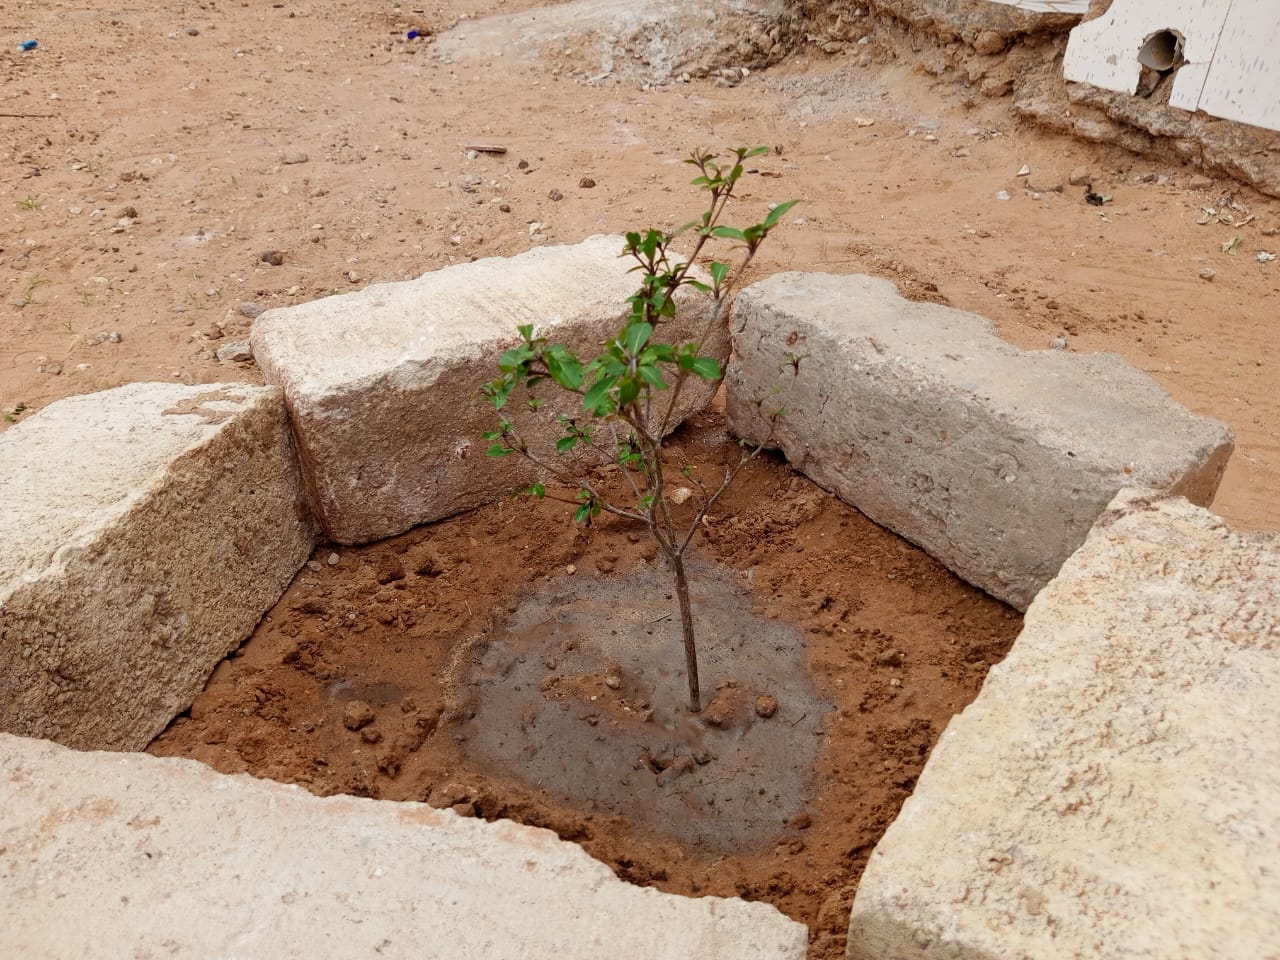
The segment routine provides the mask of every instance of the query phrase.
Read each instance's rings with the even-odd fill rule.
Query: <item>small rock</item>
[[[570,563],[565,568],[566,573],[570,575],[576,574],[577,570],[576,565]]]
[[[456,782],[450,782],[432,789],[427,801],[431,807],[438,809],[452,808],[465,803],[469,803],[472,793],[471,788]]]
[[[329,566],[336,566],[340,563],[340,558],[339,554],[335,552],[331,552],[327,557],[326,561]]]
[[[1050,349],[1057,350],[1067,350],[1068,342],[1065,336],[1060,335],[1052,339],[1049,343]]]
[[[127,219],[131,221],[137,220],[139,218],[139,214],[135,206],[130,205],[123,208],[118,215],[120,219]]]
[[[461,802],[452,806],[451,809],[457,815],[463,817],[472,817],[476,816],[476,809],[473,802]]]
[[[788,826],[793,829],[802,830],[808,829],[812,824],[812,818],[808,812],[803,811],[796,815],[788,822]]]
[[[351,700],[344,709],[342,723],[345,728],[352,731],[358,731],[372,723],[376,716],[375,712],[368,703],[358,700]]]
[[[309,161],[309,155],[303,152],[297,151],[285,153],[282,159],[283,163],[287,165],[293,165],[304,164]]]
[[[251,360],[253,356],[250,344],[246,341],[232,341],[221,347],[215,352],[218,360],[225,363],[244,362]]]
[[[110,343],[121,343],[123,339],[122,335],[117,331],[113,331],[109,333],[107,338]]]
[[[770,695],[759,695],[755,701],[755,711],[758,716],[765,719],[773,717],[776,713],[778,709],[778,702],[776,698]]]
[[[559,189],[553,188],[548,195],[551,200],[556,201],[562,200],[565,197]]]
[[[499,211],[506,213],[510,213],[512,208],[511,208],[510,204],[504,202],[499,205]]]
[[[1157,179],[1157,173],[1148,171],[1141,174],[1134,178],[1137,182],[1146,183],[1154,183]]]
[[[874,658],[874,663],[879,666],[896,667],[901,667],[903,663],[903,656],[900,651],[893,649],[888,649],[877,654]]]
[[[1011,200],[1011,194],[1006,190],[1002,189],[995,194],[995,199],[999,201],[1007,201]]]
[[[1198,275],[1200,279],[1211,283],[1216,276],[1216,271],[1209,267],[1205,267],[1200,270]]]
[[[518,169],[523,170],[529,169],[529,163],[526,159],[521,159],[517,165]]]
[[[1024,163],[1017,172],[1017,177],[1026,177],[1030,175],[1031,171],[1030,167]]]
[[[273,250],[268,250],[260,253],[260,260],[272,266],[279,266],[284,263],[285,257],[283,251]]]
[[[247,301],[239,303],[238,308],[241,315],[249,319],[254,319],[264,312],[264,307],[256,302]]]
[[[186,35],[193,37],[198,36],[200,32],[198,28],[193,27],[189,27],[186,31]]]
[[[1078,166],[1073,168],[1069,175],[1068,182],[1074,186],[1087,186],[1092,184],[1091,170],[1086,166]]]
[[[953,151],[953,156],[957,158],[966,158],[970,156],[970,150],[966,147],[960,147]]]
[[[1214,181],[1209,177],[1201,174],[1192,176],[1189,180],[1187,185],[1189,189],[1196,190],[1206,190],[1211,189],[1214,185]]]
[[[613,674],[609,674],[604,677],[604,682],[607,687],[615,691],[621,689],[622,683],[621,677]]]
[[[720,691],[702,711],[702,719],[709,726],[717,728],[726,728],[732,725],[736,709],[735,698],[727,691]]]
[[[1064,186],[1061,176],[1051,175],[1038,175],[1034,178],[1029,177],[1026,181],[1026,188],[1031,191],[1040,193],[1053,192],[1063,192]]]
[[[374,727],[370,726],[361,731],[361,738],[365,743],[372,744],[376,744],[382,741],[383,735],[379,730]]]
[[[37,365],[37,372],[54,376],[61,375],[63,371],[63,367],[61,363],[54,361],[46,361]]]
[[[596,187],[596,182],[591,177],[582,177],[579,182],[578,187],[584,189],[590,189]]]
[[[210,340],[216,340],[220,339],[225,335],[223,330],[218,324],[214,323],[209,325],[205,330],[205,336]]]
[[[349,282],[353,284],[359,283],[361,279],[361,275],[354,270],[348,270],[346,273],[346,277]]]
[[[323,567],[321,563],[315,560],[309,560],[306,565],[309,570],[313,572],[318,572],[322,571]]]

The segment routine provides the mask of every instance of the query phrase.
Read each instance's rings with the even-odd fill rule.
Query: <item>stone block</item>
[[[1078,546],[1119,488],[1134,485],[1169,490],[1204,506],[1211,502],[1235,442],[1228,426],[1192,413],[1171,399],[1153,380],[1116,355],[1021,350],[997,338],[988,319],[947,307],[904,300],[889,281],[863,276],[785,273],[743,289],[736,303],[733,322],[734,357],[727,374],[729,425],[740,436],[757,441],[767,433],[768,421],[754,402],[781,385],[780,402],[789,410],[771,440],[795,466],[879,523],[919,545],[964,579],[1022,610]],[[800,358],[797,373],[788,358]]]
[[[391,803],[344,796],[318,798],[292,786],[240,776],[225,777],[193,761],[136,755],[76,753],[49,743],[0,735],[0,911],[0,955],[28,960],[63,960],[70,957],[262,958],[448,960],[724,958],[739,960],[804,960],[808,931],[769,905],[716,898],[689,899],[627,884],[579,848],[545,830],[463,817],[419,803]]]
[[[305,503],[280,390],[244,384],[185,385],[139,382],[109,391],[60,400],[0,435],[0,730],[52,739],[77,748],[140,750],[193,700],[218,662],[247,637],[309,555],[316,530]]]
[[[378,284],[357,292],[263,313],[253,324],[253,353],[268,382],[283,386],[315,508],[330,538],[345,545],[371,541],[499,499],[538,478],[538,472],[523,457],[488,458],[483,433],[494,428],[497,416],[478,391],[498,375],[498,357],[518,341],[516,327],[528,323],[550,338],[591,356],[623,326],[639,282],[631,261],[620,257],[624,239],[599,235],[574,246],[539,247],[511,258],[494,258],[453,266],[407,282]],[[551,399],[537,416],[520,420],[538,454],[559,460],[549,441],[563,433],[553,422],[553,414],[582,415],[578,398],[546,392]],[[707,329],[709,297],[687,298],[677,318],[660,329],[658,338],[670,342],[695,340]],[[691,379],[683,390],[672,426],[709,403],[717,385]],[[713,327],[703,352],[725,359],[728,354],[727,323]]]
[[[853,906],[847,956],[853,960],[1160,960],[1197,957],[1276,958],[1280,946],[1280,739],[1280,533],[1233,533],[1220,519],[1180,498],[1163,500],[1153,493],[1125,489],[1027,612],[1024,629],[1006,660],[992,669],[977,700],[948,724],[905,806],[871,855]]]

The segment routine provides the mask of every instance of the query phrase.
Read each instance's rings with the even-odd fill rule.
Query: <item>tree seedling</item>
[[[482,389],[499,416],[498,428],[485,434],[489,457],[522,456],[535,464],[546,478],[577,492],[571,497],[557,495],[539,481],[522,492],[572,504],[576,521],[588,525],[602,512],[643,523],[672,573],[680,616],[691,712],[701,711],[695,628],[684,559],[710,509],[742,469],[772,438],[772,428],[787,411],[765,406],[779,389],[755,402],[771,428],[759,444],[741,444],[741,452],[717,484],[703,484],[687,466],[676,470],[662,441],[676,424],[678,400],[691,377],[718,384],[724,375],[718,358],[701,353],[710,335],[726,321],[731,291],[766,239],[797,200],[775,205],[761,222],[741,229],[721,223],[747,160],[769,152],[765,147],[734,149],[732,161],[722,164],[714,154],[696,150],[685,162],[699,171],[692,183],[710,195],[705,212],[673,232],[651,229],[626,234],[622,256],[632,259],[642,279],[624,326],[595,357],[581,358],[565,345],[552,343],[531,325],[518,326],[519,343],[504,353],[499,362],[500,376]],[[661,334],[680,309],[678,295],[685,287],[710,297],[706,320],[697,339],[687,343],[666,343]],[[601,452],[627,483],[621,498],[611,498],[590,478],[601,457],[579,457],[588,447]],[[550,417],[557,434],[554,456],[532,450],[521,425]],[[581,398],[575,415],[545,411],[543,386]],[[692,484],[691,505],[677,511],[666,489],[673,472]],[[710,259],[704,275],[693,267],[712,245],[727,245],[739,256],[736,269],[724,260]],[[692,236],[692,251],[686,259],[672,248],[677,238]],[[786,368],[798,375],[800,358]],[[511,402],[519,387],[522,402]]]

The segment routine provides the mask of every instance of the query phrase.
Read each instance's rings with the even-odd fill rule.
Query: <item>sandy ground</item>
[[[770,201],[801,198],[753,268],[759,277],[784,269],[882,274],[908,292],[991,317],[1002,335],[1021,346],[1044,347],[1061,334],[1072,351],[1114,351],[1153,375],[1179,402],[1233,426],[1239,440],[1215,508],[1239,528],[1280,528],[1280,315],[1280,262],[1259,263],[1258,251],[1280,252],[1280,203],[1226,181],[1195,182],[1194,172],[1044,133],[1011,120],[1007,103],[935,83],[872,43],[827,56],[811,45],[729,87],[705,79],[651,86],[634,67],[607,69],[595,44],[534,47],[497,41],[484,16],[550,7],[527,0],[413,5],[333,0],[95,3],[7,0],[0,13],[0,430],[60,398],[139,380],[259,380],[253,363],[218,361],[217,348],[246,337],[252,313],[474,259],[689,218],[698,203],[681,160],[692,148],[761,144],[775,148],[740,193],[741,220],[758,219]],[[741,570],[775,564],[773,612],[809,631],[813,672],[823,691],[872,732],[848,733],[855,768],[892,772],[872,799],[827,756],[812,826],[788,823],[775,844],[729,868],[663,846],[626,847],[612,823],[594,823],[583,842],[627,878],[690,892],[738,893],[771,900],[812,926],[812,957],[841,956],[847,909],[865,856],[908,792],[935,736],[1007,647],[1019,620],[890,536],[877,533],[771,459],[732,503],[743,528],[708,538],[712,555]],[[480,816],[520,815],[574,837],[581,817],[478,780],[449,782],[449,743],[414,763],[379,766],[379,750],[430,743],[430,705],[388,698],[384,746],[343,727],[343,701],[324,695],[343,676],[380,690],[438,667],[450,637],[480,629],[486,618],[459,589],[398,596],[474,570],[474,597],[519,584],[492,585],[469,531],[444,526],[350,553],[331,569],[322,550],[240,656],[221,666],[208,693],[152,748],[336,791],[467,804]],[[525,572],[530,583],[572,562],[594,566],[611,544],[620,562],[643,562],[642,547],[615,529],[584,543],[560,518],[542,518],[549,551]],[[1083,187],[1043,190],[1085,166],[1107,205],[1088,206]],[[861,531],[835,555],[814,550],[830,529]],[[1248,223],[1198,222],[1207,206]],[[875,660],[894,645],[906,651],[905,666]],[[490,511],[475,521],[501,531],[510,518]],[[383,648],[397,634],[441,641]],[[407,556],[405,572],[385,579],[383,567]],[[505,155],[469,152],[468,146],[504,145]],[[440,571],[417,554],[447,553]],[[348,607],[363,611],[330,636]],[[433,36],[407,42],[412,26]]]
[[[756,267],[761,275],[783,269],[877,273],[919,290],[932,283],[946,302],[991,317],[1008,340],[1037,348],[1065,332],[1072,351],[1113,350],[1149,372],[1180,402],[1234,426],[1239,442],[1216,503],[1227,520],[1246,528],[1280,527],[1280,393],[1273,386],[1280,357],[1280,262],[1259,264],[1257,251],[1280,252],[1280,204],[1226,181],[1193,190],[1192,172],[1025,128],[1010,119],[1006,105],[933,83],[900,61],[857,66],[858,47],[831,57],[803,47],[784,63],[725,88],[706,80],[652,87],[618,72],[597,81],[601,57],[594,47],[556,49],[541,57],[525,47],[496,44],[470,21],[539,3],[442,3],[421,7],[315,0],[128,4],[11,0],[0,14],[0,112],[48,115],[0,119],[0,409],[33,411],[60,397],[144,379],[210,381],[258,377],[253,366],[219,363],[213,351],[248,331],[238,304],[286,305],[376,281],[406,278],[469,258],[516,253],[534,242],[575,242],[588,234],[681,222],[697,204],[679,160],[694,147],[761,143],[783,148],[741,198],[746,220],[772,200],[803,198]],[[1089,166],[1098,191],[1115,198],[1103,208],[1086,205],[1080,187],[1033,198],[1016,172],[1026,163],[1035,182]],[[1257,216],[1244,227],[1195,221],[1228,193]],[[506,156],[468,155],[467,145],[506,145]],[[404,41],[412,26],[437,32],[439,40]],[[259,258],[267,249],[285,252],[282,267]],[[28,36],[41,42],[34,52],[16,50]],[[1237,235],[1243,238],[1234,256],[1221,249]]]

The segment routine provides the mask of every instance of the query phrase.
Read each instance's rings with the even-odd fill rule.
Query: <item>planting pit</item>
[[[736,896],[769,902],[810,928],[810,958],[842,958],[850,905],[867,856],[910,792],[934,742],[951,716],[973,700],[989,667],[1003,657],[1021,627],[1020,615],[958,579],[922,551],[875,525],[771,455],[746,468],[703,526],[691,580],[701,638],[703,715],[688,716],[678,621],[666,575],[643,528],[604,515],[590,530],[576,527],[563,503],[505,501],[362,548],[320,548],[246,643],[218,667],[202,695],[148,749],[153,754],[196,758],[216,768],[301,784],[315,793],[426,801],[464,814],[546,827],[582,846],[626,880],[686,895]],[[669,440],[673,455],[705,483],[740,452],[717,412],[695,417]]]

